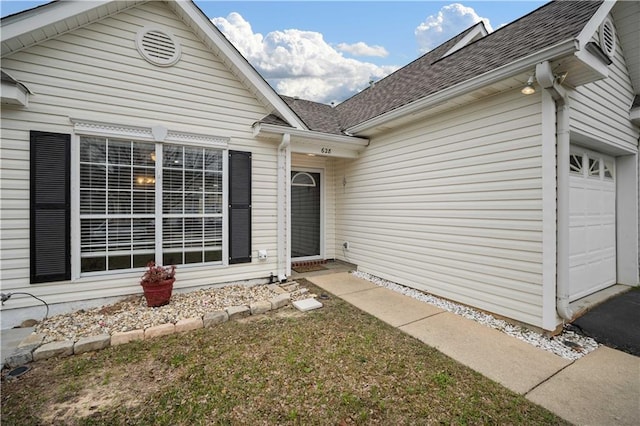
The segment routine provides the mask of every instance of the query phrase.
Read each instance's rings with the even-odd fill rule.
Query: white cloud
[[[466,29],[479,22],[483,21],[488,32],[492,32],[493,30],[488,18],[480,17],[473,8],[458,3],[454,3],[441,8],[437,15],[431,15],[415,29],[415,35],[421,52],[428,52]]]
[[[373,45],[375,46],[370,46],[363,42],[358,42],[354,44],[341,43],[336,46],[337,50],[344,52],[349,53],[355,56],[385,57],[388,56],[388,52],[383,46]]]
[[[341,53],[324,41],[322,33],[292,29],[270,32],[265,36],[253,32],[250,24],[239,14],[234,12],[226,17],[213,18],[212,21],[259,72],[280,94],[299,97],[319,102],[328,103],[332,101],[339,102],[367,86],[371,79],[377,80],[396,70],[394,66],[381,66],[345,57]]]

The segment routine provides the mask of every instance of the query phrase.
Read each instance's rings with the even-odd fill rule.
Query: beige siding
[[[29,285],[29,130],[72,133],[71,118],[138,126],[162,125],[172,130],[230,138],[229,149],[253,151],[253,250],[268,249],[268,261],[231,266],[181,267],[178,272],[177,288],[264,277],[276,271],[276,146],[268,143],[255,141],[250,126],[268,112],[223,64],[161,1],[145,4],[4,58],[1,66],[34,92],[28,108],[2,108],[2,176],[1,187],[2,215],[0,256],[3,291],[27,290],[46,299],[49,303],[128,294],[141,291],[138,284],[139,273],[114,274],[101,277],[84,277],[72,283]],[[146,62],[135,49],[135,34],[142,27],[153,23],[169,29],[182,44],[182,58],[175,66],[166,68],[157,67]],[[33,302],[29,299],[12,299],[11,307],[28,306]],[[78,225],[78,217],[72,217],[72,227]]]
[[[639,135],[638,128],[630,122],[629,113],[635,95],[619,39],[618,41],[615,55],[612,59],[613,63],[609,66],[609,77],[605,79],[584,85],[571,92],[571,130],[592,138],[596,141],[606,142],[612,145],[626,148],[637,149],[637,143]],[[592,41],[599,42],[595,37]]]
[[[324,232],[324,259],[336,259],[336,240],[335,227],[336,213],[335,194],[336,190],[335,169],[335,160],[329,158],[317,156],[311,156],[299,154],[292,154],[292,169],[300,168],[317,169],[322,170],[324,177],[324,182],[323,199],[324,203],[322,217],[324,220],[323,226]]]
[[[359,269],[390,280],[531,324],[540,325],[542,313],[542,230],[541,115],[539,95],[523,96],[515,90],[437,116],[371,140],[371,144],[358,160],[342,160],[336,172],[336,181],[346,180],[344,191],[337,191],[337,241],[349,241],[351,246],[343,258],[341,250],[337,250],[338,257],[357,264]]]

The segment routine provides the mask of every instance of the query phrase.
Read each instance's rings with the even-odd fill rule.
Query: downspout
[[[289,267],[289,238],[288,234],[289,200],[288,191],[290,171],[290,134],[286,133],[282,135],[282,140],[278,147],[277,154],[277,254],[277,277],[280,282],[286,281],[290,274]]]
[[[561,318],[566,321],[571,321],[574,314],[569,305],[570,290],[569,285],[569,173],[568,167],[570,152],[570,110],[569,97],[565,89],[558,83],[557,78],[553,73],[549,62],[545,61],[536,65],[536,78],[538,82],[554,99],[556,106],[556,133],[557,181],[557,223],[556,256],[557,268],[556,291],[556,311]]]

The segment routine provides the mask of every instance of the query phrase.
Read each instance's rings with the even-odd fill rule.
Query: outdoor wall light
[[[534,75],[531,75],[528,80],[525,86],[521,89],[521,93],[525,95],[529,95],[534,94],[536,90],[535,89],[533,84],[534,82]]]

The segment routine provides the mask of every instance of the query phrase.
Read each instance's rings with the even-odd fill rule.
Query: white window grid
[[[224,221],[223,209],[224,165],[224,150],[207,148],[96,137],[81,137],[79,193],[80,251],[81,263],[91,259],[103,259],[103,267],[87,271],[82,265],[80,273],[84,275],[119,269],[131,270],[144,266],[148,259],[161,263],[167,253],[180,253],[180,261],[175,264],[221,262]],[[169,151],[177,148],[185,152],[200,152],[201,158],[212,157],[216,160],[207,166],[203,163],[202,170],[192,167],[181,167],[183,179],[189,173],[201,173],[203,186],[192,192],[208,202],[207,208],[203,203],[198,211],[163,212],[163,197],[162,178],[165,168],[161,166],[163,148]],[[163,226],[167,220],[181,221],[180,235],[172,235],[168,245],[163,242]],[[111,158],[109,147],[128,145],[128,161],[117,161]],[[91,143],[104,145],[104,158],[92,158],[85,153]],[[136,151],[144,150],[148,160],[136,165]],[[218,187],[214,190],[206,190],[205,176]],[[92,168],[105,171],[94,176],[86,171]],[[128,268],[116,264],[128,257]],[[200,261],[195,261],[193,253],[201,251]],[[190,195],[182,189],[182,203]],[[194,232],[193,223],[200,223],[200,228]],[[92,179],[97,180],[94,187]]]

